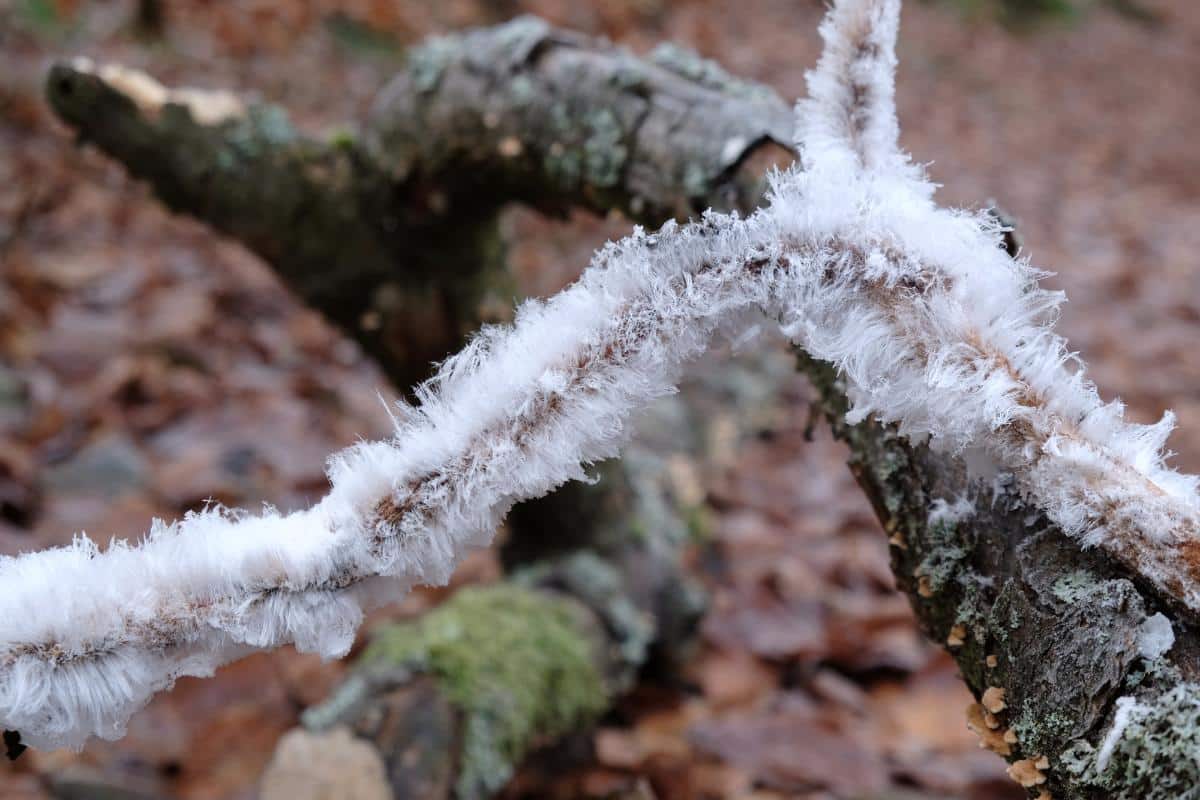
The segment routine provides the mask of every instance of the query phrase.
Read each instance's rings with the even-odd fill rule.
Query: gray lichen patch
[[[957,535],[957,523],[949,520],[940,520],[929,526],[927,532],[925,554],[916,571],[916,575],[927,579],[930,589],[935,593],[940,591],[951,581],[956,579],[961,572],[961,565],[968,556],[968,552]]]
[[[1063,767],[1077,778],[1082,788],[1074,797],[1088,797],[1087,788],[1099,790],[1101,796],[1115,800],[1195,800],[1200,797],[1200,686],[1193,683],[1181,683],[1156,698],[1139,700],[1120,729],[1111,733],[1116,737],[1105,754],[1103,741],[1099,748],[1085,741],[1078,741],[1062,758]]]
[[[414,88],[421,93],[429,93],[436,89],[447,66],[458,55],[461,46],[458,37],[449,36],[432,38],[409,52],[407,60],[407,69]]]
[[[599,189],[608,189],[619,185],[629,155],[628,132],[621,119],[609,108],[578,108],[560,102],[550,109],[549,120],[554,143],[546,149],[543,165],[548,176],[568,189],[584,185]]]
[[[893,479],[901,477],[909,466],[908,460],[904,452],[899,449],[884,449],[874,458],[868,461],[868,465],[875,479],[876,484],[883,490],[881,500],[888,513],[894,515],[898,514],[905,505],[906,495],[901,485],[893,486]]]
[[[508,59],[506,66],[511,69],[530,58],[531,54],[552,34],[549,24],[537,17],[530,15],[523,15],[496,27],[494,38],[476,36],[474,40],[485,42],[490,46],[479,52],[484,55],[485,62],[490,62],[502,55]]]
[[[1056,579],[1052,586],[1052,591],[1055,597],[1065,603],[1077,603],[1091,599],[1097,592],[1104,590],[1103,582],[1094,574],[1086,570],[1075,570]]]
[[[1048,754],[1054,763],[1074,739],[1091,736],[1101,724],[1115,696],[1124,691],[1126,675],[1138,660],[1137,636],[1146,616],[1145,603],[1129,580],[1109,578],[1087,566],[1075,546],[1059,534],[1049,532],[1032,536],[1016,549],[1024,581],[1009,580],[1003,587],[990,615],[989,628],[997,638],[997,649],[1007,655],[997,677],[1009,688],[1015,731],[1023,754]]]
[[[1070,711],[1058,710],[1048,711],[1027,706],[1017,717],[1011,726],[1023,748],[1029,752],[1057,751],[1076,731],[1078,720]]]
[[[984,642],[988,635],[988,602],[981,579],[972,571],[967,575],[960,576],[959,581],[962,587],[962,598],[956,608],[954,621],[956,625],[962,625],[971,632],[973,639]]]
[[[506,88],[514,108],[521,109],[526,108],[538,100],[537,88],[534,83],[528,76],[518,75],[509,82]]]
[[[249,108],[244,118],[240,118],[227,132],[224,139],[225,153],[240,167],[246,160],[257,161],[279,157],[276,148],[285,148],[298,143],[300,137],[285,110],[275,105],[256,105]],[[172,124],[178,129],[188,121],[176,120]],[[164,123],[171,123],[173,118],[164,113]],[[214,143],[220,143],[221,139],[210,137]],[[169,106],[167,112],[173,111]]]
[[[587,136],[583,144],[585,178],[593,185],[603,188],[615,186],[619,181],[628,153],[624,140],[625,134],[616,116],[609,109],[598,109],[588,115],[585,124]]]
[[[769,87],[734,77],[716,62],[705,58],[689,48],[670,42],[664,42],[655,47],[649,58],[653,63],[676,74],[710,88],[747,99],[771,102],[777,97]]]

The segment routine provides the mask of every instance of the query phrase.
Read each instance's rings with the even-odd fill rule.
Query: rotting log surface
[[[872,422],[845,424],[847,401],[831,366],[800,356],[800,364],[818,391],[820,410],[850,450],[849,466],[888,534],[893,570],[899,587],[906,592],[925,635],[949,650],[980,704],[967,710],[968,720],[986,746],[1015,763],[1009,773],[1028,782],[1035,797],[1043,791],[1056,798],[1178,798],[1200,785],[1200,732],[1195,727],[1200,689],[1195,683],[1199,651],[1195,631],[1099,552],[1082,550],[1039,513],[1009,493],[997,496],[967,481],[964,466],[955,459],[908,442],[891,427]],[[1118,749],[1103,774],[1093,774],[1094,752],[1108,730],[1116,697],[1135,694],[1165,719],[1190,711],[1193,727],[1181,727],[1167,735],[1147,736]],[[1166,657],[1147,662],[1138,656],[1139,633],[1148,615],[1161,610],[1171,619],[1177,642]],[[973,499],[974,513],[958,522],[929,524],[934,500],[953,501],[965,495]]]
[[[304,298],[351,332],[397,378],[412,349],[394,320],[405,299],[418,287],[473,286],[459,295],[479,300],[497,273],[495,253],[494,214],[503,202],[518,201],[552,214],[576,205],[601,213],[617,208],[647,225],[709,206],[749,209],[762,197],[748,158],[766,145],[788,141],[789,113],[780,99],[680,50],[661,49],[654,64],[607,45],[525,19],[495,28],[431,41],[411,54],[407,68],[382,92],[361,136],[326,144],[295,134],[277,109],[251,108],[243,119],[213,127],[198,125],[181,108],[147,119],[103,82],[60,65],[50,75],[48,95],[63,119],[151,184],[169,206],[205,220],[263,254]],[[1163,799],[1200,796],[1200,649],[1193,626],[1119,566],[1080,548],[1021,498],[968,485],[963,465],[874,422],[845,424],[846,398],[831,367],[802,357],[799,364],[818,390],[818,409],[849,448],[851,469],[875,508],[889,541],[896,578],[927,635],[951,651],[978,702],[966,715],[984,743],[1013,762],[1012,773],[1035,797]],[[1177,642],[1166,655],[1149,661],[1138,654],[1143,624],[1156,611],[1170,618]],[[1096,759],[1120,696],[1136,696],[1141,708],[1100,771]],[[284,179],[295,204],[279,209],[250,189],[231,190],[224,169],[269,187]],[[975,512],[955,523],[929,521],[933,501],[971,497]],[[462,312],[462,303],[448,314],[460,327],[441,339],[441,347],[486,315]],[[303,246],[290,242],[298,218],[307,221]],[[455,243],[438,234],[449,220],[463,236]],[[429,271],[435,254],[453,275]]]
[[[296,294],[352,335],[403,390],[427,377],[428,365],[454,352],[481,323],[506,319],[514,291],[507,277],[496,219],[503,206],[517,201],[554,215],[579,206],[603,213],[620,208],[634,221],[653,224],[710,207],[751,210],[762,193],[756,159],[783,152],[790,139],[790,110],[766,88],[735,80],[714,65],[678,48],[660,48],[654,61],[641,60],[607,42],[554,28],[527,16],[497,27],[431,40],[409,52],[406,67],[381,91],[365,124],[323,139],[299,132],[279,106],[255,102],[219,124],[199,123],[184,104],[170,101],[150,112],[96,74],[66,62],[53,66],[46,81],[47,99],[62,120],[149,185],[169,208],[195,217],[240,241],[271,263]]]
[[[519,201],[547,213],[561,213],[578,206],[604,214],[617,209],[636,221],[652,224],[709,208],[751,209],[762,193],[755,174],[743,174],[739,168],[760,149],[787,148],[791,140],[791,111],[766,87],[736,79],[685,49],[662,45],[646,60],[603,41],[549,26],[537,18],[523,17],[502,26],[431,40],[409,56],[409,66],[382,89],[365,128],[364,143],[375,160],[403,180],[427,175],[430,183],[453,195],[463,186],[492,195],[497,202]]]

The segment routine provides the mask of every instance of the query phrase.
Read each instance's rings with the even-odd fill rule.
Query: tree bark
[[[1014,763],[1009,772],[1039,796],[1092,798],[1183,797],[1195,790],[1200,742],[1196,723],[1198,645],[1191,625],[1098,551],[1086,551],[1013,494],[998,495],[968,480],[962,462],[905,440],[891,427],[872,422],[845,424],[848,403],[831,366],[800,356],[800,364],[818,391],[820,410],[850,450],[849,466],[888,534],[893,571],[925,634],[953,654],[964,680],[980,703],[967,709],[967,720],[986,746]],[[1111,725],[1116,698],[1136,695],[1154,721],[1112,755],[1107,769],[1096,771],[1095,755]],[[1165,612],[1175,632],[1175,646],[1163,657],[1143,660],[1138,651],[1150,614]],[[955,522],[930,522],[930,511],[936,500],[952,501],[969,496],[973,513]]]
[[[481,191],[498,203],[517,201],[553,215],[580,206],[604,215],[618,209],[635,221],[650,224],[710,208],[752,210],[761,194],[760,174],[740,169],[759,151],[791,146],[791,109],[766,87],[733,78],[717,66],[680,47],[661,46],[646,60],[604,41],[551,27],[539,19],[524,16],[505,25],[432,40],[411,54],[407,67],[380,92],[365,127],[363,142],[370,155],[400,180],[422,176],[452,196]]]
[[[168,208],[197,218],[241,242],[270,262],[296,294],[356,339],[403,391],[428,376],[428,365],[453,353],[480,324],[507,319],[514,291],[506,270],[496,219],[503,206],[516,201],[554,215],[579,206],[601,213],[622,209],[635,221],[653,225],[709,207],[751,211],[762,194],[760,159],[785,152],[791,125],[789,108],[766,88],[732,79],[718,67],[678,48],[660,48],[655,61],[644,61],[609,43],[553,28],[528,16],[500,26],[432,40],[410,52],[406,67],[382,90],[366,122],[322,139],[298,131],[282,108],[254,102],[215,122],[204,121],[203,102],[181,94],[149,103],[124,81],[104,78],[104,71],[71,62],[52,66],[46,82],[47,99],[61,119],[151,187]]]
[[[330,314],[386,365],[407,350],[402,325],[388,344],[395,309],[379,305],[385,287],[439,287],[446,281],[471,283],[482,240],[494,240],[494,214],[503,202],[519,201],[551,214],[577,206],[600,212],[617,209],[646,224],[709,206],[750,209],[762,198],[751,156],[791,140],[787,106],[770,92],[732,79],[712,65],[668,48],[647,62],[618,49],[528,19],[432,42],[413,52],[407,68],[381,94],[361,136],[333,145],[295,135],[277,111],[254,106],[239,120],[207,127],[168,106],[155,121],[94,76],[60,65],[51,74],[47,92],[63,119],[157,188],[164,201],[246,242],[275,265],[306,301]],[[831,366],[799,357],[818,392],[818,409],[849,448],[851,469],[875,508],[889,542],[896,579],[926,633],[953,655],[977,701],[966,717],[985,745],[1012,762],[1010,774],[1038,798],[1169,798],[1193,796],[1200,781],[1200,647],[1190,622],[1119,565],[1080,547],[1019,497],[969,483],[963,463],[874,422],[846,425],[847,399]],[[565,562],[553,560],[550,587],[577,610],[579,638],[620,645],[604,610],[555,572]],[[610,555],[602,559],[639,611],[664,611],[649,600],[677,574],[669,567],[640,589],[630,559]],[[437,775],[462,775],[462,761],[440,762],[433,750],[464,740],[462,706],[449,700],[450,712],[428,740],[426,760]],[[1171,623],[1176,643],[1163,655],[1151,646],[1159,612]],[[518,534],[514,562],[545,557],[537,537],[522,542]],[[358,729],[377,742],[422,742],[393,732],[409,725],[400,714],[387,737]],[[966,496],[973,512],[948,518],[930,511]],[[570,503],[546,513],[560,531],[572,527]],[[245,183],[288,187],[293,199],[282,200]],[[430,266],[443,246],[454,275],[440,274]],[[379,744],[389,764],[403,760],[403,746]],[[359,719],[329,710],[315,726]],[[360,324],[374,312],[385,320],[378,335]],[[445,240],[449,224],[465,232],[466,246]],[[454,310],[459,332],[482,318]],[[603,525],[574,540],[593,547]],[[609,676],[611,663],[596,655],[592,669]],[[1124,734],[1104,742],[1120,715]],[[241,189],[225,179],[242,169]],[[427,778],[451,793],[453,781]],[[305,235],[292,242],[301,218]]]

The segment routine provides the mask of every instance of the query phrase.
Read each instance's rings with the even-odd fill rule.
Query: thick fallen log
[[[81,61],[54,65],[46,80],[47,99],[65,123],[149,184],[169,208],[198,218],[241,242],[267,260],[303,301],[321,310],[381,362],[396,385],[405,389],[428,377],[428,365],[453,353],[481,323],[508,320],[514,291],[505,268],[497,221],[500,208],[517,201],[554,215],[579,206],[602,213],[620,209],[635,221],[654,225],[709,208],[750,211],[762,195],[762,157],[785,153],[791,142],[791,109],[765,88],[737,80],[680,48],[662,48],[654,60],[643,60],[606,42],[550,27],[538,19],[522,18],[501,26],[433,40],[409,53],[408,66],[382,90],[368,119],[323,138],[297,131],[284,109],[268,103],[243,101],[229,92],[168,89],[143,73]]]

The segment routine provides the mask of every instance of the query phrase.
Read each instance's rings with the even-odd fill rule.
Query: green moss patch
[[[381,630],[363,657],[364,666],[383,660],[399,665],[410,665],[434,676],[453,703],[466,715],[462,765],[456,787],[458,798],[489,797],[509,780],[516,765],[533,747],[586,725],[608,706],[608,690],[596,662],[593,640],[589,637],[585,610],[567,599],[506,583],[491,587],[465,589],[417,621]]]

